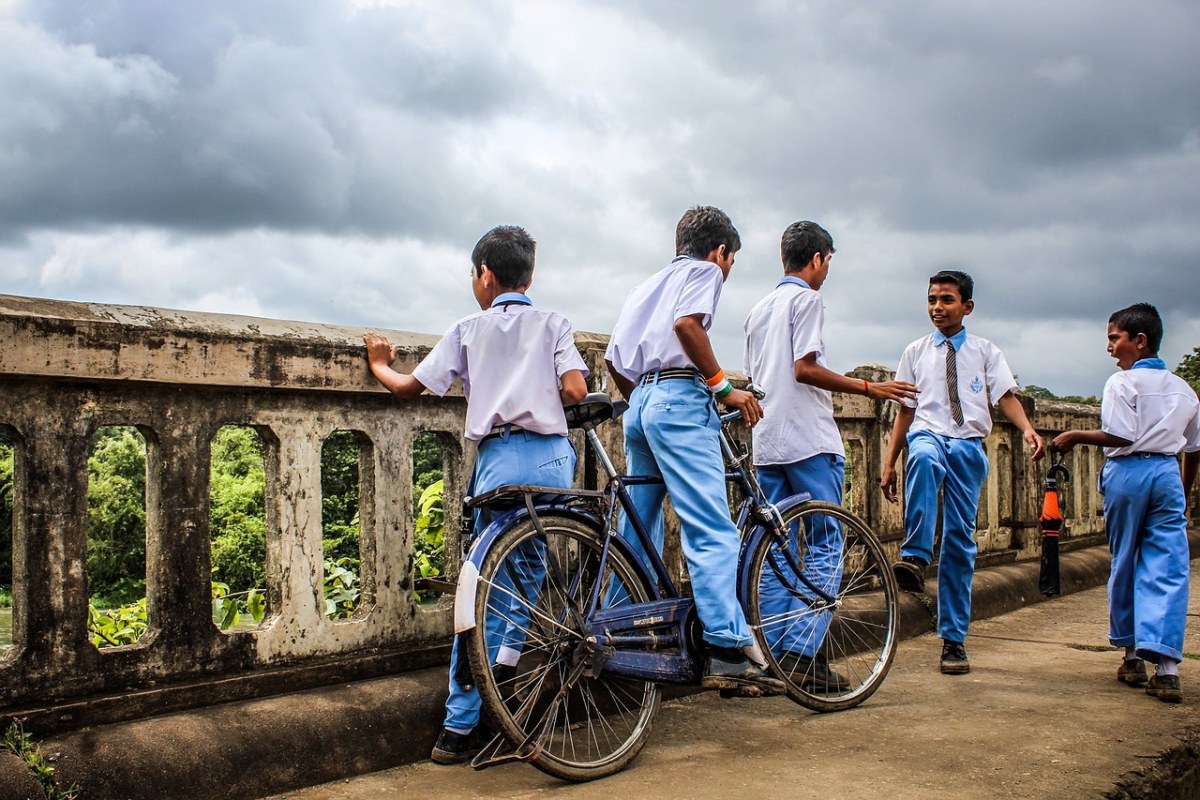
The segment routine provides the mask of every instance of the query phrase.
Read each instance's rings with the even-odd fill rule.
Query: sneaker
[[[925,593],[925,570],[928,565],[923,559],[915,556],[904,556],[900,562],[894,563],[892,568],[898,587],[902,590],[917,593]]]
[[[432,750],[430,758],[434,763],[446,765],[462,763],[469,760],[479,753],[487,742],[488,732],[482,724],[475,727],[470,733],[461,734],[444,728]]]
[[[967,674],[970,670],[969,661],[963,643],[945,640],[940,661],[940,671],[944,674]]]
[[[846,678],[830,668],[826,657],[820,653],[813,657],[790,651],[784,653],[779,660],[781,670],[805,690],[824,692],[835,692],[847,690],[851,684]]]
[[[1178,675],[1165,675],[1156,673],[1145,685],[1145,690],[1147,694],[1164,702],[1177,703],[1182,701],[1183,697]]]
[[[1130,659],[1123,659],[1122,663],[1117,672],[1117,680],[1130,686],[1141,686],[1147,683],[1148,678],[1146,666],[1144,660],[1140,658],[1134,658]]]
[[[750,661],[740,649],[734,648],[711,647],[701,683],[702,688],[723,690],[722,697],[738,696],[753,697],[783,694],[786,690],[786,683],[771,676]]]

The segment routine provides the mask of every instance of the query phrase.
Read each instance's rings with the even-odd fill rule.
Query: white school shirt
[[[725,278],[716,264],[686,256],[677,256],[668,266],[632,290],[624,303],[610,339],[605,357],[619,374],[634,382],[647,372],[676,368],[694,368],[692,361],[685,353],[674,330],[675,321],[683,317],[700,314],[703,328],[709,331]]]
[[[1166,369],[1165,363],[1158,359],[1144,359],[1135,363],[1131,369],[1118,372],[1109,378],[1104,388],[1101,412],[1101,428],[1104,432],[1131,441],[1131,446],[1118,448],[1103,447],[1105,455],[1110,458],[1135,453],[1157,453],[1174,455],[1182,451],[1191,452],[1200,451],[1200,401],[1186,381]]]
[[[915,400],[901,400],[907,407],[916,409],[910,431],[925,430],[952,438],[986,438],[992,430],[991,405],[997,404],[1004,394],[1019,388],[1001,351],[987,339],[967,334],[965,328],[949,340],[938,330],[908,345],[901,359],[894,379],[915,383],[921,391]],[[945,368],[945,348],[955,345],[960,405],[965,419],[962,425],[955,424],[951,415]]]
[[[524,295],[508,293],[496,298],[492,307],[462,319],[453,325],[411,374],[431,392],[443,397],[457,379],[461,379],[467,402],[465,438],[478,442],[497,425],[510,424],[539,434],[567,434],[567,428],[560,392],[562,374],[577,369],[586,377],[589,372],[574,343],[571,325],[561,314],[533,307]]]
[[[844,455],[844,446],[834,418],[831,392],[795,380],[795,362],[815,352],[818,365],[825,366],[823,335],[824,304],[821,296],[804,281],[793,276],[785,276],[776,288],[753,307],[745,322],[744,370],[749,378],[766,393],[762,402],[764,416],[752,430],[755,465],[790,464],[824,453]]]

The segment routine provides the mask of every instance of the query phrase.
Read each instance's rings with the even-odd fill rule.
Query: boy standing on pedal
[[[915,398],[917,387],[901,380],[873,383],[839,374],[826,367],[823,333],[824,305],[819,292],[828,276],[834,249],[831,234],[815,222],[801,221],[789,225],[780,239],[784,278],[751,311],[745,322],[745,374],[764,391],[762,421],[753,428],[753,455],[759,482],[768,500],[774,504],[802,492],[816,500],[841,505],[844,479],[844,445],[833,414],[832,391],[896,400]],[[783,640],[771,646],[783,669],[798,676],[807,688],[843,690],[845,679],[831,670],[821,646],[828,624],[828,615],[805,614],[797,607],[803,602],[768,573],[762,577],[762,615],[802,620],[787,627]],[[807,534],[804,561],[806,573],[824,587],[835,587],[841,577],[841,530],[835,519],[815,516]]]
[[[481,311],[461,319],[451,327],[410,375],[390,368],[397,355],[386,339],[372,332],[365,335],[371,372],[384,386],[401,399],[414,399],[426,390],[443,397],[456,380],[461,380],[467,401],[465,438],[478,444],[471,494],[479,495],[506,484],[530,484],[569,488],[574,478],[575,453],[568,440],[564,407],[577,403],[586,393],[587,368],[575,346],[570,322],[557,313],[534,307],[526,293],[533,280],[536,243],[522,227],[498,226],[484,235],[472,251],[471,287]],[[477,688],[459,680],[458,660],[466,658],[456,638],[452,652],[444,728],[430,756],[435,763],[459,763],[473,757],[487,741],[479,725],[481,704]]]
[[[942,536],[938,572],[938,634],[944,640],[939,670],[946,675],[970,672],[964,644],[971,616],[971,587],[977,548],[974,539],[978,500],[989,466],[983,443],[993,427],[988,397],[1021,432],[1035,462],[1043,456],[1044,442],[1030,424],[1015,392],[1018,387],[1001,351],[989,341],[967,333],[962,320],[973,311],[973,279],[962,271],[941,271],[930,278],[926,308],[936,331],[908,345],[902,356],[895,379],[916,384],[920,393],[915,400],[903,400],[895,421],[880,484],[887,501],[896,502],[896,460],[907,442],[904,489],[906,537],[900,549],[902,560],[893,566],[899,588],[915,592],[924,592],[924,570],[932,560],[940,489],[943,495]]]
[[[1157,356],[1163,333],[1162,319],[1154,305],[1139,303],[1111,314],[1107,327],[1108,351],[1121,370],[1107,380],[1103,393],[1100,430],[1063,432],[1052,441],[1051,448],[1065,453],[1078,444],[1102,446],[1107,459],[1100,476],[1107,535],[1112,558],[1108,588],[1111,644],[1125,649],[1116,679],[1131,686],[1145,685],[1146,693],[1165,702],[1181,702],[1182,696],[1177,666],[1181,660],[1188,600],[1189,569],[1186,506],[1200,460],[1200,402],[1191,387],[1181,378],[1171,373]],[[1148,680],[1143,658],[1156,664],[1155,675]],[[1176,457],[1181,450],[1185,452],[1182,481]]]
[[[716,207],[693,207],[682,216],[676,230],[676,256],[668,266],[632,290],[622,308],[606,353],[609,372],[631,406],[623,418],[628,473],[663,477],[664,485],[632,487],[631,493],[638,514],[647,523],[660,553],[663,545],[662,502],[668,492],[681,524],[681,543],[690,574],[696,607],[710,651],[701,685],[736,692],[781,691],[785,686],[748,659],[742,648],[755,644],[735,592],[739,539],[728,508],[717,401],[741,411],[749,426],[758,423],[762,409],[754,395],[733,388],[718,364],[708,336],[720,295],[742,241],[729,217]],[[621,532],[637,553],[643,551],[627,518]]]

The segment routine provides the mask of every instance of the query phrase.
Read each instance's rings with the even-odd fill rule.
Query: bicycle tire
[[[888,560],[876,536],[860,518],[838,505],[808,500],[782,512],[787,545],[770,531],[760,538],[750,556],[747,616],[772,673],[785,681],[790,699],[817,712],[841,711],[859,705],[878,689],[890,669],[896,648],[898,621],[897,589]],[[831,607],[798,578],[793,563],[800,565],[809,579],[834,599]],[[842,534],[831,533],[830,519],[838,522]],[[797,557],[788,560],[785,546]]]
[[[604,576],[596,576],[603,534],[573,518],[548,513],[540,517],[542,532],[526,517],[500,536],[482,562],[476,598],[476,625],[468,639],[468,653],[485,715],[515,748],[530,740],[534,753],[530,762],[542,771],[565,780],[584,781],[604,777],[623,769],[643,748],[659,706],[660,690],[654,682],[601,673],[595,678],[580,673],[581,643],[587,635],[581,618],[598,579],[610,606],[648,600],[651,594],[641,574],[617,548],[610,548]]]

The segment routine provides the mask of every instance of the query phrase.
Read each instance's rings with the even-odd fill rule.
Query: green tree
[[[321,467],[323,547],[325,557],[336,562],[349,558],[345,565],[356,571],[360,555],[359,488],[360,480],[360,439],[358,434],[347,431],[336,431],[327,438],[322,448]]]
[[[1194,348],[1191,353],[1184,355],[1174,372],[1190,384],[1195,391],[1200,395],[1200,346]]]
[[[12,585],[12,544],[14,499],[13,492],[14,452],[7,433],[0,428],[0,588],[9,589]]]
[[[210,477],[211,539],[214,580],[242,590],[265,586],[266,550],[265,527],[265,478],[262,440],[253,428],[241,426],[224,426],[213,439]]]
[[[121,604],[136,600],[144,594],[145,574],[145,515],[146,445],[141,435],[131,426],[101,427],[93,437],[92,452],[88,460],[88,534],[87,573],[90,594],[103,598],[100,604]]]

